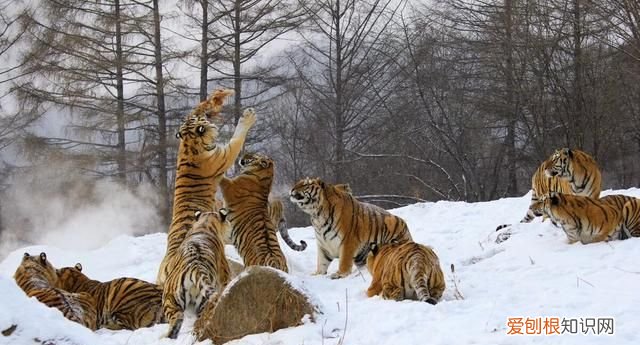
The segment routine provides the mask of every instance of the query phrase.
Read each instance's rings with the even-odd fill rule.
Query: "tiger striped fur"
[[[288,272],[286,259],[279,245],[275,228],[269,216],[268,205],[268,198],[273,180],[274,172],[274,162],[267,156],[259,154],[246,153],[240,161],[241,171],[239,175],[232,179],[224,178],[220,183],[220,187],[225,203],[225,207],[229,209],[228,219],[231,225],[231,240],[244,262],[245,267],[253,265],[268,266]]]
[[[392,243],[379,246],[375,243],[370,243],[370,251],[367,258],[367,267],[372,276],[372,281],[367,291],[367,296],[370,297],[381,294],[384,299],[400,300],[407,299],[414,299],[435,305],[441,298],[445,288],[445,279],[436,254],[431,248],[414,242],[407,242],[402,244]]]
[[[166,280],[162,297],[162,303],[165,317],[169,323],[169,338],[175,339],[182,325],[185,308],[193,304],[198,315],[208,300],[217,298],[214,294],[222,291],[231,279],[230,267],[225,255],[222,235],[230,225],[226,222],[227,212],[225,208],[218,211],[210,212],[195,212],[196,221],[179,248],[177,259],[173,261],[175,265]]]
[[[622,209],[617,206],[617,202],[610,200],[609,202],[587,197],[553,192],[542,197],[540,201],[543,211],[554,223],[560,225],[567,236],[569,244],[579,241],[583,244],[640,236],[640,199],[627,200]]]
[[[406,223],[400,218],[377,206],[359,201],[344,187],[328,184],[319,179],[306,179],[298,181],[290,191],[290,200],[304,212],[310,215],[312,225],[314,228],[318,250],[316,274],[326,274],[329,265],[333,259],[339,258],[339,271],[331,275],[333,279],[341,278],[350,274],[354,262],[359,266],[364,265],[369,248],[369,243],[374,242],[381,245],[395,240],[399,243],[410,242],[412,238]]]
[[[598,199],[601,189],[601,172],[596,162],[590,155],[583,151],[575,149],[563,148],[557,150],[546,160],[541,164],[535,172],[532,178],[532,189],[531,206],[541,197],[552,192],[585,196]],[[530,207],[525,216],[520,222],[523,223],[528,223],[537,217],[544,215],[534,212],[535,207]],[[497,227],[496,231],[510,226],[510,224],[505,224]]]
[[[272,223],[277,227],[280,234],[282,238],[288,246],[292,249],[296,251],[303,251],[307,248],[307,243],[301,239],[300,244],[296,244],[291,238],[289,234],[286,222],[286,218],[284,216],[284,207],[282,201],[279,199],[274,199],[269,201],[268,208],[269,217]]]
[[[226,96],[232,93],[231,89],[213,92],[209,100],[202,103],[184,122],[179,129],[178,136],[181,140],[177,160],[172,222],[169,229],[166,253],[161,263],[157,278],[157,284],[163,285],[169,270],[173,266],[170,262],[175,256],[181,243],[194,222],[194,212],[198,210],[214,210],[215,196],[218,184],[223,175],[233,164],[244,144],[247,133],[256,120],[256,115],[253,109],[246,109],[240,119],[233,135],[228,144],[224,146],[218,145],[215,141],[218,137],[218,128],[208,120],[209,108],[219,111],[218,107]],[[203,105],[213,104],[208,108]]]
[[[52,308],[56,308],[62,313],[65,318],[80,324],[92,330],[97,329],[96,319],[97,320],[95,301],[93,297],[86,293],[72,293],[56,288],[55,286],[59,280],[55,269],[51,263],[47,260],[46,253],[42,252],[39,256],[32,256],[25,252],[21,263],[14,274],[14,278],[21,289],[30,297],[36,297],[38,301]]]
[[[79,293],[83,292],[91,295],[95,299],[97,314],[97,327],[118,330],[126,329],[133,330],[154,325],[163,321],[162,304],[162,291],[157,285],[133,278],[118,278],[107,282],[103,282],[91,279],[82,272],[82,265],[78,263],[73,267],[66,267],[57,269],[58,279],[57,287],[66,291]]]

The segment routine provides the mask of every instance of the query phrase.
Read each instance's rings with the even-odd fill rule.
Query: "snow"
[[[267,334],[250,335],[227,344],[350,344],[567,344],[637,344],[639,339],[634,325],[640,308],[640,294],[636,293],[640,282],[640,269],[635,267],[640,239],[583,245],[578,243],[569,245],[562,231],[539,219],[530,224],[518,224],[528,207],[530,195],[517,198],[507,198],[490,202],[472,203],[444,201],[412,205],[391,211],[407,220],[415,241],[432,246],[438,255],[448,283],[443,300],[436,306],[413,301],[386,301],[379,297],[367,298],[365,294],[371,278],[364,268],[343,279],[333,281],[326,276],[315,276],[316,247],[311,245],[303,252],[294,252],[281,243],[289,264],[292,282],[310,292],[322,305],[323,313],[316,322]],[[45,250],[54,266],[66,266],[81,262],[86,273],[95,279],[106,280],[122,276],[131,276],[153,282],[165,248],[166,234],[159,233],[139,237],[119,236],[96,250],[72,250],[49,246],[33,246],[14,251],[0,263],[0,331],[16,323],[18,329],[9,337],[0,336],[0,344],[33,344],[33,339],[50,340],[57,344],[191,344],[195,341],[190,333],[194,316],[187,319],[176,342],[162,338],[167,331],[166,323],[134,332],[101,330],[94,333],[63,318],[60,313],[26,297],[13,282],[12,276],[24,252],[37,253]],[[560,335],[544,336],[506,335],[508,317],[552,317],[611,317],[615,318],[615,336]],[[514,222],[511,239],[499,244],[495,244],[495,226]],[[294,228],[289,232],[295,241],[304,240],[311,244],[315,240],[312,228]],[[451,264],[455,264],[455,278],[464,300],[455,300]],[[607,191],[604,195],[619,193],[640,197],[640,188],[621,191]],[[227,247],[228,256],[238,258],[233,248]],[[338,266],[334,260],[328,272],[334,273]],[[207,341],[195,344],[211,344]]]

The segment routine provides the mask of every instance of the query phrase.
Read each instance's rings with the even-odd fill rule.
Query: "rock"
[[[199,341],[210,339],[217,345],[252,334],[267,332],[273,332],[279,329],[301,325],[305,315],[309,315],[310,319],[314,322],[316,313],[320,313],[319,307],[313,304],[303,288],[292,286],[297,284],[291,282],[286,273],[269,267],[251,266],[244,272],[230,283],[217,300],[211,300],[204,308],[199,318],[194,325],[194,331]]]
[[[231,272],[231,275],[232,279],[239,275],[244,269],[244,265],[241,263],[232,259],[227,257],[227,261],[228,261]]]

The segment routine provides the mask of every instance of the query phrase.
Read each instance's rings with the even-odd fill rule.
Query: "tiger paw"
[[[347,273],[341,272],[336,272],[330,275],[331,280],[332,279],[340,279],[346,277],[351,273],[349,272],[345,272]]]
[[[254,108],[248,108],[246,109],[245,109],[242,116],[239,121],[239,126],[243,126],[244,128],[249,129],[256,121],[256,112]]]

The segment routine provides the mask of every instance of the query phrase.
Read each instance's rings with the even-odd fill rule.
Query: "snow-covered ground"
[[[640,340],[636,322],[640,312],[640,268],[636,266],[640,245],[640,238],[588,245],[568,244],[562,231],[538,220],[531,224],[517,224],[528,207],[529,195],[519,198],[508,198],[484,203],[442,202],[417,204],[391,211],[407,220],[415,241],[433,246],[439,256],[448,284],[444,299],[437,306],[411,301],[386,301],[378,297],[366,298],[365,291],[371,281],[366,269],[341,280],[331,280],[325,276],[310,276],[315,269],[316,252],[312,228],[290,229],[291,236],[296,240],[305,239],[310,245],[305,252],[293,252],[282,243],[292,275],[323,304],[324,313],[317,322],[268,334],[251,335],[227,344],[347,344],[351,345],[394,344],[639,344]],[[34,246],[13,251],[0,265],[0,332],[15,323],[18,327],[10,337],[0,336],[0,343],[31,344],[35,343],[92,345],[115,344],[194,344],[191,333],[193,318],[187,320],[177,340],[162,339],[168,325],[160,325],[132,332],[100,330],[94,333],[63,318],[60,313],[26,297],[13,281],[12,276],[24,252],[37,253],[45,250],[55,267],[82,263],[85,272],[94,279],[107,280],[125,275],[153,281],[165,248],[165,235],[160,233],[139,237],[119,236],[98,249],[88,251],[63,249],[49,246]],[[614,318],[615,335],[508,335],[508,317]],[[495,243],[495,226],[504,223],[515,223],[511,239],[499,244]],[[455,278],[464,299],[455,299],[451,264],[455,264]],[[620,193],[640,197],[640,188],[605,193]],[[237,257],[234,250],[228,247],[228,255]],[[330,273],[337,269],[337,261],[330,266]]]

